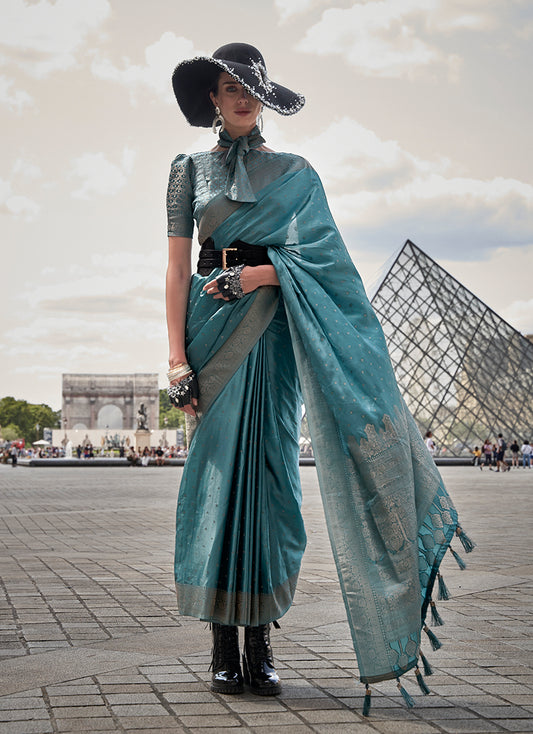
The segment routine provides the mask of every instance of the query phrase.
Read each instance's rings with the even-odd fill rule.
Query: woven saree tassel
[[[433,675],[433,670],[428,660],[422,652],[421,651],[419,656],[423,666],[424,671],[424,675],[429,676]]]
[[[456,529],[456,534],[461,542],[466,553],[472,552],[476,546],[475,542],[472,541],[469,537],[464,531],[461,526],[458,525]]]
[[[430,606],[432,622],[434,626],[441,626],[445,624],[437,609],[436,603],[434,601],[430,601]]]
[[[440,641],[427,625],[424,625],[423,629],[427,636],[431,645],[432,649],[436,651],[442,647],[442,643]]]
[[[418,684],[421,691],[424,695],[428,695],[430,694],[430,690],[425,682],[421,673],[418,667],[416,667],[415,670],[415,674],[417,681]]]
[[[413,708],[415,704],[413,699],[406,689],[402,685],[399,679],[397,679],[397,686],[408,708]]]
[[[438,601],[446,601],[450,599],[450,594],[448,589],[445,583],[444,579],[440,573],[437,574],[438,584]]]
[[[371,690],[368,684],[366,684],[366,687],[364,699],[362,713],[363,716],[368,717],[370,713],[371,705]]]
[[[466,564],[463,560],[457,553],[456,551],[451,548],[451,546],[450,545],[449,549],[456,561],[460,569],[460,570],[464,570],[466,568]]]

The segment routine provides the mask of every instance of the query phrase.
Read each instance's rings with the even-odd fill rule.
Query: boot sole
[[[221,694],[228,695],[240,694],[244,692],[244,687],[243,685],[231,687],[220,686],[215,684],[211,684],[211,691]]]

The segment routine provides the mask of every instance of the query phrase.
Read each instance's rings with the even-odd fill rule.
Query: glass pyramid
[[[512,327],[408,239],[372,298],[372,304],[384,329],[393,366],[404,398],[422,433],[432,430],[440,456],[465,456],[476,446],[481,447],[487,437],[493,442],[500,431],[509,446],[516,437],[520,446],[524,440],[533,440],[533,343]]]

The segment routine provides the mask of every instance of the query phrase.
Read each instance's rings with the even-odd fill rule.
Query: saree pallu
[[[243,534],[266,513],[269,518],[268,545],[261,528],[255,528],[251,545],[259,549],[261,584],[268,578],[268,598],[277,602],[258,605],[259,616],[255,623],[268,621],[291,598],[303,547],[297,478],[297,422],[294,418],[299,397],[290,399],[299,378],[309,423],[327,524],[362,680],[367,683],[397,677],[416,666],[420,645],[420,635],[439,565],[458,524],[456,512],[418,430],[399,393],[382,331],[332,217],[318,176],[311,168],[304,168],[277,178],[256,193],[257,203],[242,204],[211,232],[217,250],[228,246],[237,239],[267,248],[280,282],[282,301],[276,312],[289,330],[272,353],[267,328],[202,416],[192,443],[179,500],[185,510],[189,492],[203,492],[188,503],[203,515],[178,515],[179,547],[186,546],[199,526],[218,549],[212,562],[209,552],[201,552],[185,593],[189,596],[198,578],[208,579],[219,570],[210,567],[222,560],[230,571],[223,576],[233,595],[244,580],[236,569],[251,547]],[[188,352],[191,364],[199,373],[202,394],[202,374],[220,344],[252,306],[252,297],[223,306],[203,306],[196,275],[192,285]],[[230,523],[229,538],[223,531],[209,486],[220,486],[224,501],[224,521]],[[256,434],[264,462],[257,475],[256,449],[250,445],[255,411],[264,415]],[[280,503],[276,508],[264,505],[263,480],[279,493]],[[275,477],[267,470],[275,453],[283,468]],[[221,621],[227,599],[220,595],[222,605],[211,618]],[[275,433],[283,428],[290,445],[283,446]],[[250,605],[250,590],[242,592],[242,607]],[[235,565],[228,554],[235,548],[242,552]],[[221,445],[220,421],[226,421],[227,432]],[[253,516],[249,491],[260,508]],[[239,490],[229,488],[233,477],[237,475]],[[243,451],[247,468],[237,460]],[[246,428],[242,442],[238,434],[244,424]],[[237,515],[240,519],[234,529],[231,522]],[[292,505],[282,506],[292,494]],[[284,529],[273,528],[279,521]]]

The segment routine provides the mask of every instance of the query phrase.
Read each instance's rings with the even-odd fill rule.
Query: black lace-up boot
[[[270,625],[266,624],[255,627],[246,627],[243,660],[244,677],[246,684],[250,686],[251,692],[262,696],[278,695],[281,691],[281,685],[279,677],[274,667],[273,656],[270,641]]]
[[[235,694],[243,692],[243,679],[240,662],[238,630],[236,626],[223,625],[213,622],[212,627],[213,636],[212,677],[211,689],[216,692],[224,694]]]

